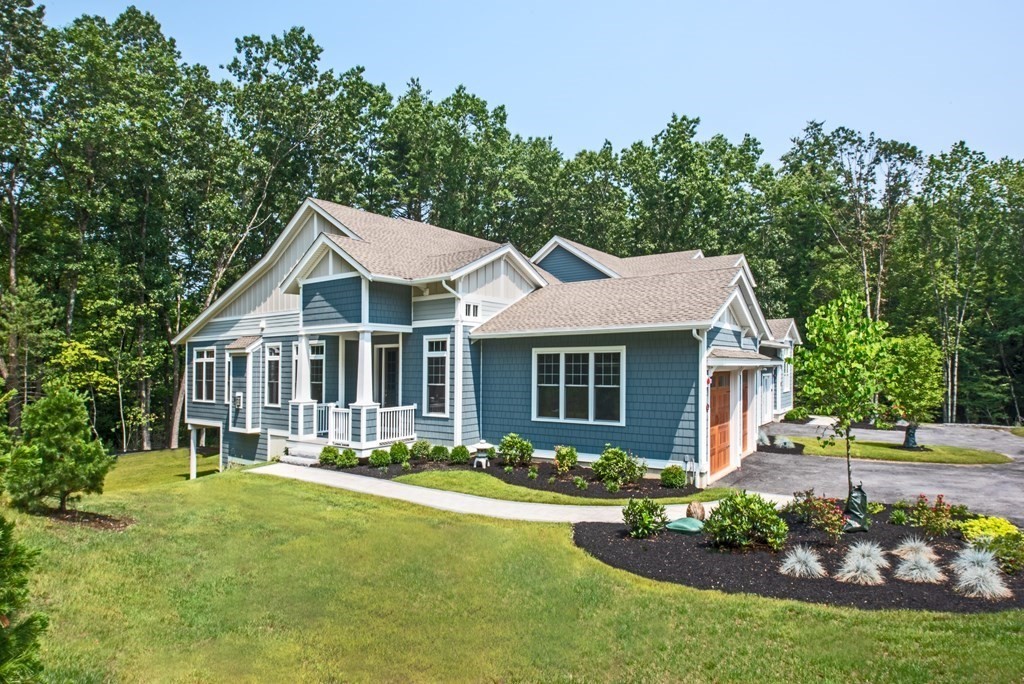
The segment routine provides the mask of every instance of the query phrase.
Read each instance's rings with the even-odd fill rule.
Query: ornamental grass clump
[[[786,554],[780,566],[780,573],[797,578],[819,578],[827,576],[827,572],[821,562],[819,554],[810,547],[803,545],[797,545]]]
[[[708,517],[703,529],[714,545],[722,547],[743,548],[763,544],[776,551],[781,549],[788,535],[789,528],[785,521],[780,517],[773,504],[756,494],[737,492],[722,499]]]
[[[923,555],[917,555],[901,560],[894,573],[897,578],[908,582],[937,584],[945,581],[946,577],[934,560]]]
[[[1000,572],[995,568],[976,566],[971,566],[957,572],[955,587],[956,591],[970,598],[980,598],[988,600],[999,600],[1011,598],[1012,594]]]
[[[868,586],[876,586],[884,583],[880,567],[871,559],[862,555],[848,552],[835,576],[836,579],[842,582]]]
[[[872,563],[877,567],[881,569],[886,569],[890,567],[890,563],[885,557],[885,552],[879,544],[871,541],[861,541],[853,544],[849,547],[848,556],[855,558],[862,558]]]
[[[951,562],[950,567],[955,573],[962,573],[970,569],[976,568],[989,569],[995,571],[999,569],[998,561],[994,553],[990,550],[970,547],[967,547],[959,551],[953,561]]]
[[[921,557],[932,561],[936,560],[938,556],[930,546],[921,538],[917,536],[907,536],[892,553],[897,556],[903,559],[909,559],[917,557]]]

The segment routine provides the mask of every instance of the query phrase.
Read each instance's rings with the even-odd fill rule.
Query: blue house
[[[801,341],[793,319],[765,320],[755,296],[755,282],[743,255],[705,257],[700,250],[622,259],[557,236],[530,259],[515,248],[410,220],[389,218],[313,198],[307,199],[263,258],[176,337],[188,352],[186,416],[194,452],[199,433],[215,429],[220,436],[221,467],[281,457],[309,464],[328,443],[364,454],[393,442],[425,439],[448,446],[498,440],[511,431],[531,439],[540,457],[551,456],[557,444],[575,445],[582,461],[595,460],[607,444],[619,445],[646,459],[652,469],[680,463],[705,485],[739,466],[742,458],[755,450],[758,427],[779,418],[792,407],[792,366],[784,361]]]

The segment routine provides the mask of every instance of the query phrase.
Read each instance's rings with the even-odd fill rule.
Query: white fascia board
[[[779,367],[784,364],[780,361],[776,360],[770,361],[766,361],[750,359],[724,359],[708,358],[707,363],[708,367],[752,368],[750,369],[773,367]]]
[[[711,320],[717,324],[734,303],[738,303],[743,322],[747,328],[754,328],[756,324],[752,315],[749,309],[746,305],[740,293],[739,289],[735,289]]]
[[[549,283],[537,272],[532,263],[528,260],[510,243],[507,243],[478,259],[454,271],[449,275],[449,279],[454,281],[486,265],[503,257],[508,256],[517,264],[522,272],[538,286],[543,287]]]
[[[202,312],[171,341],[174,346],[188,339],[194,331],[202,326],[220,310],[229,303],[252,281],[258,277],[273,264],[282,248],[289,242],[309,211],[314,211],[346,234],[354,235],[350,230],[342,225],[310,198],[306,198],[281,233],[264,256],[248,271]]]
[[[533,263],[537,263],[541,260],[556,247],[561,247],[572,254],[611,278],[620,278],[621,276],[613,270],[581,251],[558,236],[554,236],[529,260]]]
[[[765,317],[761,309],[752,284],[752,280],[748,274],[748,270],[746,268],[735,276],[730,285],[740,285],[745,295],[745,302],[748,310],[751,314],[758,330],[762,333],[761,338],[769,340],[773,339]]]
[[[354,268],[362,276],[369,277],[369,272],[355,259],[326,234],[322,232],[307,249],[299,260],[289,271],[279,285],[282,293],[298,294],[298,287],[302,274],[320,258],[324,255],[332,251],[337,254]],[[343,273],[337,277],[343,277]]]
[[[602,326],[586,328],[571,328],[539,329],[491,333],[484,332],[480,333],[474,332],[470,335],[476,339],[488,339],[572,335],[584,335],[614,333],[643,332],[664,332],[708,329],[712,326],[712,321],[694,321],[680,323],[613,326]]]

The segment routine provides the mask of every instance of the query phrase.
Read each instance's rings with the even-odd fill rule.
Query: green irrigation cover
[[[666,529],[685,534],[696,534],[703,530],[703,522],[695,518],[684,517],[671,522],[666,525]]]

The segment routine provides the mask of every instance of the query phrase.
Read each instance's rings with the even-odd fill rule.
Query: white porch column
[[[190,425],[189,427],[190,435],[190,472],[189,479],[193,480],[197,478],[197,429]]]
[[[298,341],[297,362],[295,384],[295,392],[294,401],[311,401],[310,388],[310,371],[309,348],[308,335],[301,334]]]
[[[368,331],[359,332],[356,396],[356,405],[365,405],[373,403],[372,362],[372,333]]]

